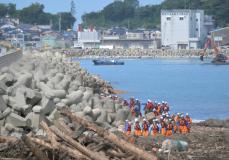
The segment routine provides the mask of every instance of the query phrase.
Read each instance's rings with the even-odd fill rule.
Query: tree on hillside
[[[61,26],[62,30],[72,29],[74,24],[76,20],[76,18],[72,16],[73,15],[69,12],[62,12],[61,15]]]
[[[44,5],[38,3],[34,3],[32,4],[28,7],[23,8],[20,12],[20,15],[19,16],[21,21],[25,22],[23,23],[36,24],[48,24],[49,22],[49,20],[45,18],[44,20],[44,16],[45,17],[44,13],[43,9],[44,11]]]
[[[137,0],[124,0],[125,5],[128,6],[135,8],[139,7],[139,1]]]
[[[11,16],[14,16],[12,17],[16,16],[16,5],[11,3],[7,4],[0,4],[0,17],[4,17],[5,16],[8,14]]]

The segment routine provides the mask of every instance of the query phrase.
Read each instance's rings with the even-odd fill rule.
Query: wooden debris
[[[86,128],[92,130],[105,139],[115,144],[124,151],[129,152],[135,155],[136,156],[146,160],[156,160],[157,158],[156,156],[145,151],[141,149],[130,143],[129,143],[122,139],[118,137],[114,134],[106,130],[101,127],[97,126],[97,125],[82,118],[78,117],[70,112],[69,110],[65,108],[60,111],[61,113],[62,114],[68,117],[74,122],[82,125]]]
[[[58,136],[68,143],[70,144],[78,150],[83,154],[87,156],[92,159],[97,160],[107,160],[109,159],[101,155],[96,152],[91,151],[87,149],[87,148],[83,146],[79,143],[78,142],[73,140],[72,138],[67,135],[65,135],[59,130],[54,126],[50,127],[53,132]]]
[[[47,156],[45,155],[44,154],[44,153],[37,148],[32,141],[29,136],[26,135],[22,137],[22,139],[27,146],[27,147],[31,148],[30,149],[36,157],[40,160],[49,160]]]

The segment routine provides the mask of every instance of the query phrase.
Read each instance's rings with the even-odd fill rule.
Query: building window
[[[179,17],[180,20],[184,20],[184,17]]]
[[[198,31],[198,28],[196,28],[196,31]]]
[[[169,21],[171,20],[171,17],[169,17],[165,18]]]
[[[196,19],[196,22],[198,22],[198,19]]]

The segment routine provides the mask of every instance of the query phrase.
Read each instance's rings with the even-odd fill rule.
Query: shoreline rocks
[[[80,67],[79,63],[75,62],[76,63],[67,62],[66,58],[59,53],[43,52],[36,52],[24,55],[20,60],[7,67],[1,68],[0,85],[0,119],[1,135],[14,135],[15,130],[17,132],[17,136],[28,130],[37,130],[41,121],[45,119],[53,121],[59,118],[59,114],[57,110],[64,107],[69,107],[76,114],[83,117],[88,120],[97,122],[104,126],[112,127],[110,125],[115,125],[118,121],[126,119],[128,116],[128,109],[122,105],[120,101],[116,101],[107,96],[100,96],[103,95],[109,95],[112,88],[110,84],[96,76],[90,74],[85,70]]]
[[[86,58],[112,58],[138,58],[192,58],[194,57],[199,58],[200,54],[203,50],[199,49],[200,50],[173,50],[153,49],[111,49],[113,50],[105,49],[71,49],[67,50],[58,50],[60,52],[65,55],[69,57]],[[212,57],[213,55],[211,51],[209,50],[206,55],[206,57]],[[52,50],[54,52],[57,50]],[[221,51],[224,52],[224,51],[225,50]]]

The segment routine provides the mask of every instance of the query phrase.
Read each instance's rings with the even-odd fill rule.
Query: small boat
[[[122,61],[120,61],[112,59],[113,60],[92,60],[95,66],[96,65],[124,65],[124,62]]]

